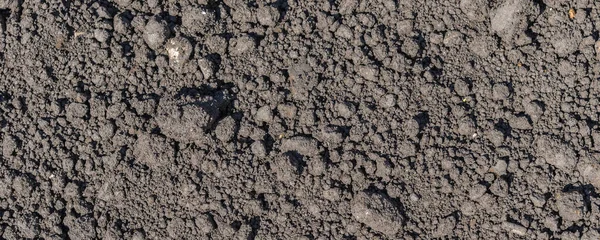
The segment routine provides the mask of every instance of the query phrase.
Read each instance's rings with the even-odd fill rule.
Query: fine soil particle
[[[0,227],[0,239],[514,239],[600,239],[600,100],[600,1],[568,0],[415,0],[255,1],[221,0],[146,1],[131,0],[74,1],[0,0]]]

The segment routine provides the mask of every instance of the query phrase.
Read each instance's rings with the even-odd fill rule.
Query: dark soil
[[[0,239],[386,239],[600,239],[600,22],[600,2],[591,0],[333,0],[313,1],[291,0],[185,0],[179,1],[143,0],[86,1],[0,0]]]

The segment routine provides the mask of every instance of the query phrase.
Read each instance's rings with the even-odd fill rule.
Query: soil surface
[[[600,239],[600,41],[600,2],[591,0],[311,0],[181,0],[116,0],[112,1],[0,0],[0,239],[358,239]]]

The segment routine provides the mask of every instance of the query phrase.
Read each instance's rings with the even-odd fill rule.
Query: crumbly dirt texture
[[[600,5],[596,0],[344,0],[314,1],[292,0],[147,0],[82,1],[0,0],[0,239],[493,239],[600,239]]]

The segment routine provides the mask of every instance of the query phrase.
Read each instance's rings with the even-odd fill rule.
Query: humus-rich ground
[[[112,1],[0,0],[0,239],[352,239],[600,239],[600,231],[600,31],[600,2],[591,0],[256,0],[118,0]]]

